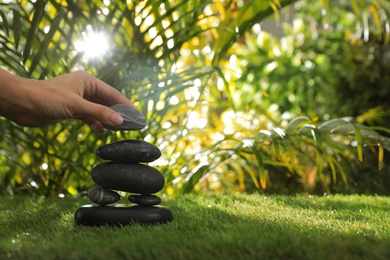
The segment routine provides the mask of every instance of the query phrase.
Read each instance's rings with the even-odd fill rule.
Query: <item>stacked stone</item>
[[[101,146],[96,151],[97,156],[108,161],[97,165],[93,168],[91,173],[95,186],[90,189],[88,193],[89,199],[98,205],[85,205],[79,208],[75,214],[75,220],[77,224],[93,226],[106,224],[111,225],[126,225],[135,223],[148,224],[164,223],[173,220],[172,212],[168,208],[160,206],[161,200],[158,196],[153,195],[163,188],[165,183],[163,175],[156,169],[144,164],[157,160],[161,155],[161,151],[155,146],[144,141],[138,140],[124,140]],[[108,129],[115,130],[135,130],[145,128],[145,117],[135,109],[126,105],[119,104],[111,107],[111,108],[121,114],[125,120],[121,126],[117,127],[104,126]],[[122,204],[112,204],[120,200],[120,195],[115,191],[121,191],[130,193],[128,200],[136,205],[129,206]]]

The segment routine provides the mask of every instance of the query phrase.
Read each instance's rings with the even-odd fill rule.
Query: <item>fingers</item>
[[[97,104],[89,101],[83,100],[85,101],[80,104],[81,108],[80,115],[86,115],[88,119],[89,118],[92,118],[87,121],[87,122],[91,127],[95,127],[95,131],[97,130],[100,131],[102,127],[104,131],[104,129],[99,122],[110,125],[117,126],[123,124],[124,120],[124,118],[120,115],[110,108],[103,105]]]
[[[130,106],[135,107],[133,103],[129,99],[124,96],[116,89],[87,73],[81,73],[84,78],[85,89],[84,90],[84,97],[88,100],[93,102],[102,104],[107,106],[111,106],[117,104],[126,104]]]
[[[58,110],[56,116],[62,118],[74,118],[79,119],[90,126],[95,131],[99,133],[103,133],[106,131],[102,125],[120,126],[124,120],[122,116],[117,113],[108,107],[117,104],[125,104],[135,108],[134,104],[126,97],[121,94],[121,92],[93,76],[85,71],[77,71],[69,74],[54,78],[45,82],[49,85],[62,86],[55,89],[62,91],[60,96],[65,98],[61,107],[66,107]]]
[[[124,120],[123,117],[108,107],[117,104],[125,104],[135,108],[134,104],[129,99],[124,96],[116,89],[88,73],[84,71],[77,71],[72,73],[72,75],[82,81],[82,89],[78,89],[84,101],[79,103],[81,107],[77,111],[81,118],[89,118],[82,120],[87,124],[96,132],[104,134],[105,130],[101,123],[114,126],[118,126],[122,124]]]

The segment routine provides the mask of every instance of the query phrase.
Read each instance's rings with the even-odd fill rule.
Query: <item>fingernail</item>
[[[123,124],[124,120],[124,118],[120,115],[116,113],[114,114],[113,114],[111,118],[111,122],[115,125],[119,125],[118,126],[122,124]]]

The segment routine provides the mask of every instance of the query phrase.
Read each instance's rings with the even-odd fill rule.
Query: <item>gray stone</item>
[[[110,108],[119,113],[124,119],[124,121],[122,125],[118,126],[112,126],[104,124],[103,125],[106,129],[115,130],[113,131],[124,130],[138,130],[144,128],[146,124],[146,120],[144,115],[137,110],[136,108],[123,104],[117,104],[110,107]]]
[[[158,192],[162,189],[165,183],[163,175],[156,169],[146,165],[140,164],[129,164],[110,162],[106,162],[95,166],[92,170],[92,178],[95,183],[105,188],[110,189],[142,194],[146,195]]]
[[[157,205],[161,203],[161,198],[157,196],[153,195],[137,195],[133,194],[128,197],[129,201],[136,204],[143,206],[152,206]]]
[[[161,155],[161,151],[155,146],[151,144],[144,141],[138,140],[126,140],[122,141],[119,141],[105,145],[99,147],[96,151],[97,156],[101,158],[101,159],[110,160],[118,162],[128,163],[147,162],[151,162],[157,160]]]
[[[91,201],[100,205],[104,205],[114,203],[120,200],[120,195],[114,191],[100,187],[102,186],[95,185],[95,186],[91,188],[88,192],[88,196]]]
[[[118,204],[114,204],[109,206],[104,206],[84,205],[77,209],[74,218],[77,225],[98,226],[104,225],[115,226],[132,225],[136,223],[144,225],[161,224],[169,222],[173,220],[173,215],[169,208],[159,206],[149,207],[135,206],[127,207],[124,205]]]

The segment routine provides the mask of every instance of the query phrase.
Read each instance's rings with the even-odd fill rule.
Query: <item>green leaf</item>
[[[260,175],[260,184],[263,189],[266,189],[267,173],[264,166],[263,159],[258,149],[253,145],[251,148],[257,160],[259,173]]]
[[[350,124],[344,124],[336,127],[331,130],[330,133],[335,133],[344,135],[346,135],[344,136],[353,134],[354,130],[354,128],[353,124],[349,123]]]
[[[315,142],[316,147],[317,151],[316,156],[317,174],[318,177],[321,178],[323,167],[323,140],[321,134],[321,132],[314,128],[311,131],[311,133]]]
[[[316,129],[316,126],[312,124],[305,124],[303,125],[298,129],[297,133],[300,134],[312,134],[312,129]]]
[[[350,124],[349,122],[343,119],[333,119],[325,122],[318,126],[318,129],[322,131],[330,132],[334,129],[343,125]]]
[[[201,165],[196,168],[195,168],[193,172],[189,174],[190,175],[186,178],[186,182],[183,185],[182,189],[182,193],[188,193],[192,191],[201,178],[202,178],[206,171],[209,167],[208,165]]]
[[[13,14],[13,22],[12,29],[14,37],[15,45],[15,49],[17,49],[19,45],[21,33],[21,18],[20,14],[17,10],[13,9],[12,8]]]
[[[217,67],[216,70],[219,76],[223,81],[224,82],[224,86],[225,92],[231,105],[232,105],[232,109],[235,111],[236,110],[234,106],[233,97],[232,99],[232,94],[229,88],[229,83],[226,79],[225,76],[220,68]]]
[[[232,7],[227,9],[226,17],[220,24],[218,28],[218,37],[214,43],[213,47],[215,54],[212,61],[214,65],[217,65],[219,61],[223,58],[228,50],[243,34],[249,30],[253,25],[262,21],[266,18],[275,13],[275,11],[271,6],[269,1],[263,1],[256,0],[252,1],[247,1],[245,5],[243,5],[239,12],[235,13],[235,10],[237,10],[237,6]],[[282,0],[277,4],[281,7],[287,6],[297,0]],[[231,6],[235,3],[230,2]]]
[[[328,158],[329,160],[330,161],[335,165],[338,171],[339,171],[343,181],[346,185],[348,185],[347,176],[343,168],[340,163],[340,162],[337,161],[333,156],[329,156]]]
[[[356,16],[360,19],[361,15],[360,14],[360,9],[357,1],[355,0],[350,0],[353,10]]]
[[[23,61],[26,62],[30,54],[31,48],[32,50],[33,43],[36,38],[36,34],[38,30],[38,27],[42,17],[46,3],[46,0],[40,0],[35,2],[34,7],[33,17],[31,22],[30,24],[30,28],[27,34],[25,47],[23,53]],[[32,72],[33,71],[30,71],[30,76]]]
[[[0,10],[0,14],[2,21],[2,27],[5,31],[6,35],[9,36],[9,28],[10,30],[9,25],[7,19],[3,11]]]
[[[60,24],[63,19],[64,15],[64,12],[60,10],[58,14],[52,22],[49,32],[48,32],[40,45],[39,51],[38,52],[34,57],[29,70],[33,71],[36,69],[35,68],[46,52],[49,45],[52,42],[54,34],[58,31],[59,27]]]
[[[305,116],[299,116],[301,117],[297,117],[291,120],[286,130],[286,133],[290,134],[296,132],[298,128],[300,128],[302,124],[303,124],[309,121],[309,118]]]
[[[271,138],[273,147],[274,147],[276,155],[278,155],[279,157],[280,151],[280,147],[279,140],[283,140],[285,136],[285,134],[281,128],[273,128],[272,131]]]
[[[240,191],[244,191],[245,189],[245,175],[243,170],[240,164],[235,160],[230,160],[229,165],[234,171],[237,175],[239,185],[239,189]]]
[[[382,170],[382,168],[384,157],[384,149],[382,145],[380,144],[378,144],[378,169],[381,170]]]
[[[371,126],[373,127],[369,127],[374,130],[383,132],[389,134],[390,134],[390,129],[385,127],[377,126]]]
[[[362,162],[363,160],[363,142],[361,133],[359,128],[358,125],[354,124],[353,125],[356,139],[357,143],[357,152],[359,161]]]
[[[326,156],[328,164],[331,170],[332,176],[333,184],[336,184],[337,182],[337,174],[336,170],[335,165],[331,157],[333,156],[330,155],[328,155]]]
[[[241,153],[238,153],[238,155],[247,163],[241,167],[247,168],[246,169],[246,171],[257,189],[261,188],[260,187],[258,178],[256,172],[253,167],[250,167],[253,165],[247,165],[251,163],[250,162],[246,156]]]

